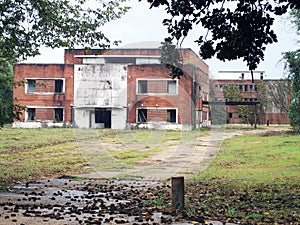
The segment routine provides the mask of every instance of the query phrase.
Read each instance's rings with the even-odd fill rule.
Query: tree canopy
[[[44,46],[53,48],[60,47],[72,48],[78,45],[92,47],[106,47],[111,43],[100,29],[104,24],[111,20],[118,18],[128,10],[128,7],[122,6],[121,3],[127,0],[112,0],[108,1],[98,0],[93,0],[98,3],[89,6],[88,0],[1,0],[0,9],[1,20],[0,21],[0,31],[1,35],[0,40],[0,58],[23,60],[30,56],[34,56],[39,54],[39,47]]]
[[[289,9],[300,9],[300,0],[275,0],[271,1],[267,0],[204,0],[197,1],[193,0],[146,0],[151,4],[150,8],[163,6],[170,17],[165,19],[163,23],[167,28],[169,35],[168,40],[174,40],[180,45],[183,40],[194,27],[196,25],[200,25],[207,30],[207,34],[194,41],[198,43],[200,49],[199,54],[205,59],[215,56],[222,61],[229,60],[234,60],[240,58],[246,62],[250,70],[255,70],[257,66],[264,58],[264,51],[267,45],[277,41],[277,37],[272,28],[274,20],[274,16],[286,14]]]
[[[14,102],[12,95],[13,85],[12,64],[38,54],[41,46],[49,47],[53,48],[62,47],[72,48],[77,46],[96,47],[104,48],[109,47],[110,42],[102,32],[101,27],[106,23],[123,15],[129,9],[121,4],[127,0],[111,0],[107,1],[99,0],[94,0],[93,5],[87,0],[0,0],[0,13],[1,17],[0,22],[0,100],[0,127],[7,123],[12,122],[13,118],[18,119],[20,112],[23,107]]]
[[[224,85],[223,89],[223,93],[224,97],[227,101],[231,101],[240,102],[242,100],[242,96],[238,86],[233,84],[227,84],[229,85]]]

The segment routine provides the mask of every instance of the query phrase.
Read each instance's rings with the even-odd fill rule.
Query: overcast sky
[[[140,42],[161,42],[167,35],[166,28],[162,24],[162,20],[167,17],[163,9],[154,8],[150,10],[146,1],[139,2],[136,0],[132,0],[130,3],[131,9],[120,19],[105,25],[104,32],[109,39],[114,40],[121,40],[122,42],[121,46],[131,45]],[[282,78],[284,72],[283,65],[280,61],[282,57],[281,53],[286,51],[293,50],[300,47],[296,40],[296,31],[292,28],[292,24],[288,20],[286,15],[285,17],[278,18],[275,22],[274,30],[278,37],[278,42],[267,47],[267,51],[265,53],[265,61],[258,66],[257,70],[266,71],[266,79],[278,78]],[[209,65],[212,75],[216,77],[219,70],[220,71],[247,71],[248,69],[245,62],[238,60],[227,62],[222,62],[216,59],[204,60]],[[63,63],[63,49],[57,49],[53,50],[49,49],[42,49],[42,55],[29,60],[26,62],[35,63]],[[195,26],[193,30],[185,40],[182,46],[183,47],[191,48],[198,55],[199,49],[194,41],[200,36],[198,35],[205,33],[205,30]]]

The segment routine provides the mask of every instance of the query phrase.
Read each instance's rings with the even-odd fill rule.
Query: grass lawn
[[[33,181],[41,179],[56,177],[67,174],[74,174],[84,170],[83,169],[87,164],[83,158],[79,149],[78,151],[72,129],[22,129],[2,128],[0,131],[0,185],[7,185],[19,182]]]
[[[0,130],[0,186],[10,185],[15,183],[31,181],[81,173],[85,173],[90,171],[89,166],[97,170],[108,169],[115,169],[126,166],[130,167],[137,161],[148,157],[157,152],[162,151],[169,145],[177,145],[182,143],[191,141],[199,136],[200,132],[153,131],[149,130],[126,130],[122,131],[103,129],[92,130],[84,129],[63,129],[59,128],[27,129],[14,129],[6,127]],[[99,145],[105,145],[106,151],[98,151],[94,148],[85,148],[85,143],[89,144],[91,140],[95,141],[99,141]],[[208,133],[205,131],[201,131],[201,136]]]
[[[177,216],[183,215],[184,219],[200,221],[199,218],[244,224],[300,224],[299,209],[300,202],[299,183],[300,153],[300,136],[285,133],[275,136],[264,136],[250,135],[240,136],[225,140],[218,155],[207,170],[200,174],[195,174],[194,179],[186,183],[185,208],[180,215],[179,211]],[[63,175],[72,175],[87,172],[86,166],[88,166],[86,159],[78,147],[73,129],[23,129],[1,128],[0,133],[0,186],[10,185],[19,182],[33,181],[41,179],[46,179]],[[183,142],[188,142],[195,138],[195,133],[148,131],[150,130],[132,131],[97,130],[94,137],[99,137],[102,143],[106,143],[111,154],[121,162],[129,165],[152,154],[157,151],[163,151],[166,146],[172,144],[177,145]],[[167,210],[170,205],[170,197],[168,192],[158,193],[161,210]],[[88,142],[91,135],[78,132],[80,137]],[[120,146],[117,149],[109,146]]]
[[[191,216],[200,215],[206,219],[219,220],[223,222],[230,222],[242,224],[300,224],[300,181],[299,177],[300,171],[300,136],[286,134],[275,136],[260,136],[254,135],[240,136],[225,140],[218,155],[208,169],[204,172],[195,176],[194,180],[186,185],[186,208],[185,213]]]
[[[196,179],[210,180],[215,179],[219,180],[222,179],[236,179],[247,180],[247,184],[256,183],[270,184],[279,182],[288,183],[299,183],[300,163],[300,136],[292,135],[266,136],[248,135],[250,136],[239,136],[234,138],[228,139],[223,142],[222,148],[219,154],[215,159],[210,167],[203,173],[199,175]]]

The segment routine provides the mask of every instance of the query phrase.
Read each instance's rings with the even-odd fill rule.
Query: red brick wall
[[[258,98],[258,94],[259,93],[255,92],[254,85],[251,80],[212,80],[213,84],[212,86],[215,87],[215,85],[226,85],[230,84],[241,85],[248,85],[248,91],[244,91],[241,93],[243,98],[251,98],[256,99]],[[268,113],[262,116],[264,118],[261,122],[266,125],[268,119],[270,124],[289,124],[290,122],[289,118],[287,113]],[[237,106],[228,106],[226,107],[227,113],[233,113],[234,118],[228,120],[229,123],[233,124],[237,123],[241,123],[241,121],[238,117],[238,110]],[[223,98],[223,96],[222,92],[216,89],[215,88],[215,93],[217,98]],[[253,85],[253,90],[251,93],[249,90],[249,85]],[[290,98],[289,94],[287,97],[289,103]]]
[[[290,124],[290,120],[287,114],[281,113],[268,113],[264,116],[265,120],[264,122],[266,125],[267,121],[268,119],[269,121],[269,123],[272,124]]]
[[[44,109],[42,108],[38,108],[40,109],[36,109],[36,115],[35,119],[38,120],[54,120],[54,109],[44,108]]]
[[[53,107],[64,107],[65,118],[64,116],[65,122],[71,121],[70,105],[73,104],[74,93],[74,83],[73,78],[74,70],[73,66],[69,65],[57,64],[17,64],[14,68],[14,82],[24,81],[29,78],[65,78],[65,93],[59,94],[35,94],[31,93],[25,94],[25,86],[21,86],[14,89],[13,96],[17,99],[17,103],[24,106],[30,106]],[[42,86],[37,85],[36,91],[45,91],[51,90],[52,93],[54,89],[54,80],[38,80],[37,84],[41,82],[47,86],[42,85]],[[51,113],[44,111],[40,111],[45,114],[37,116],[48,120],[52,120],[54,117],[54,110],[50,109]],[[23,118],[24,120],[24,113]]]
[[[128,94],[129,114],[128,119],[129,123],[136,123],[136,108],[141,106],[142,103],[144,108],[156,108],[154,107],[162,108],[178,108],[179,123],[186,124],[191,124],[191,111],[192,105],[191,96],[192,80],[190,76],[185,76],[178,80],[179,85],[178,89],[179,95],[156,95],[152,96],[140,95],[136,95],[136,80],[139,78],[145,78],[149,79],[154,78],[163,78],[170,79],[169,72],[164,65],[129,65],[128,68]],[[148,120],[151,115],[151,112],[148,116]]]

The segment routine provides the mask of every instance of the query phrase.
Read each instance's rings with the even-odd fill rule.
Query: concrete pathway
[[[177,145],[171,145],[164,151],[158,152],[150,157],[132,165],[121,163],[110,154],[105,144],[101,144],[98,135],[97,130],[75,130],[75,134],[80,150],[95,172],[81,175],[87,178],[105,178],[109,179],[113,178],[128,179],[159,180],[168,180],[174,176],[183,176],[187,179],[191,178],[194,175],[205,170],[209,166],[213,159],[218,153],[220,149],[220,145],[225,138],[229,138],[239,134],[236,132],[226,132],[220,127],[213,127],[208,136],[201,137],[199,132],[199,136],[188,140],[187,136],[189,132],[183,132],[181,139],[181,143]]]

